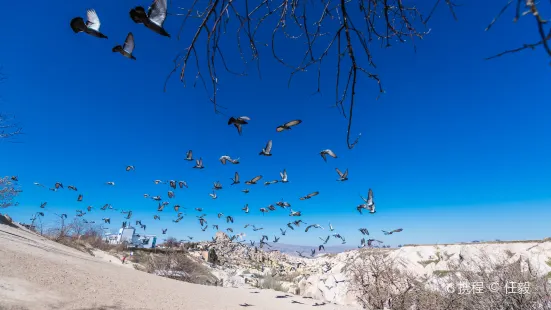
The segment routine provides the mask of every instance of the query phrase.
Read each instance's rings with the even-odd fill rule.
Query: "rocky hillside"
[[[233,242],[223,233],[218,233],[215,242],[199,242],[190,254],[204,260],[213,274],[220,279],[222,286],[270,288],[315,299],[329,303],[352,305],[358,305],[358,293],[354,286],[358,279],[358,274],[376,273],[376,268],[389,268],[396,269],[412,278],[435,287],[453,280],[455,275],[468,270],[474,271],[484,269],[491,270],[505,264],[518,263],[525,269],[539,276],[551,275],[551,240],[535,241],[437,245],[415,245],[405,246],[398,249],[358,249],[336,254],[324,254],[311,258],[297,257],[279,252],[251,247],[244,243]]]

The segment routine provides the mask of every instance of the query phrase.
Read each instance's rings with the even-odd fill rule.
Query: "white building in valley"
[[[129,225],[125,225],[119,229],[118,233],[115,234],[106,232],[104,236],[104,242],[111,244],[126,244],[130,247],[149,248],[155,248],[157,241],[156,235],[146,234],[148,235],[136,234],[136,229]]]

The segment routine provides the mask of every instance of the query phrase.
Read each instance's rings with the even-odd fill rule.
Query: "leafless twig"
[[[259,60],[261,47],[270,47],[272,56],[276,61],[291,70],[289,83],[296,74],[307,71],[313,65],[317,71],[317,88],[316,93],[321,92],[322,63],[328,63],[332,57],[336,62],[336,105],[348,122],[346,140],[348,148],[353,148],[358,141],[359,135],[353,142],[350,137],[357,91],[364,76],[378,84],[379,94],[384,93],[379,76],[371,71],[376,68],[372,52],[372,43],[380,42],[382,47],[389,47],[392,42],[404,43],[408,37],[414,45],[414,40],[423,38],[429,31],[426,24],[440,1],[438,0],[426,20],[415,5],[399,0],[322,0],[315,2],[302,0],[263,0],[259,1],[209,0],[201,10],[196,8],[201,5],[199,0],[194,0],[188,9],[180,8],[184,13],[174,15],[183,17],[180,34],[193,19],[200,20],[185,50],[175,58],[175,66],[167,78],[167,82],[175,72],[180,72],[180,79],[185,85],[186,71],[189,71],[191,58],[195,58],[196,73],[195,80],[200,80],[207,89],[206,80],[210,80],[210,100],[213,104],[215,112],[220,112],[217,98],[220,75],[216,68],[221,64],[227,72],[239,76],[244,75],[249,61],[255,62],[260,75]],[[227,45],[229,28],[236,32],[236,47],[245,69],[241,72],[229,68],[234,62],[228,60],[222,50],[222,45]],[[297,64],[279,55],[280,38],[287,42],[298,43],[305,47]],[[271,37],[268,43],[260,39],[265,27],[270,27]],[[456,5],[450,0],[444,0],[455,19],[454,9]],[[247,45],[249,56],[244,55]],[[348,103],[348,113],[344,112]],[[206,59],[198,60],[205,55]]]
[[[548,21],[542,17],[540,8],[538,7],[539,3],[537,3],[533,0],[509,0],[494,19],[491,22],[485,30],[489,30],[493,25],[512,4],[515,3],[515,13],[514,22],[518,21],[520,17],[530,14],[534,17],[540,41],[533,43],[524,43],[521,47],[510,49],[495,55],[485,58],[487,60],[497,58],[507,54],[516,53],[528,49],[535,49],[539,46],[543,46],[543,48],[551,58],[551,47],[549,43],[551,39],[551,27],[545,27],[549,25]],[[525,12],[521,13],[522,3],[527,9]],[[549,8],[548,13],[551,13],[551,4]]]

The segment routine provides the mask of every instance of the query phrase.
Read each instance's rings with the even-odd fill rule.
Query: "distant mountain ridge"
[[[271,247],[265,250],[277,250],[283,253],[291,255],[298,255],[296,251],[304,252],[304,255],[310,255],[310,250],[316,248],[316,254],[318,254],[318,245],[314,246],[302,245],[296,245],[280,243],[270,243],[269,244]],[[322,250],[320,253],[339,253],[354,249],[357,247],[345,245],[327,245],[323,247],[325,247],[325,251]]]

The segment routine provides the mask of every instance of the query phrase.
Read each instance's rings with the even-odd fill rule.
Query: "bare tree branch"
[[[538,7],[539,3],[537,3],[533,0],[509,0],[496,16],[490,23],[485,30],[488,31],[493,25],[511,5],[515,1],[516,1],[514,22],[518,21],[520,17],[530,14],[533,16],[536,22],[537,29],[540,40],[535,43],[524,43],[521,47],[510,49],[492,56],[485,58],[487,60],[497,58],[507,54],[516,53],[530,48],[534,50],[541,45],[546,52],[551,58],[551,46],[548,44],[551,39],[551,27],[545,28],[550,23],[541,16],[541,12]],[[527,11],[521,13],[522,2],[527,9]],[[551,11],[551,4],[547,10]]]
[[[21,192],[20,188],[18,184],[17,178],[5,176],[5,177],[0,178],[0,209],[18,205],[18,203],[14,201],[17,195]]]
[[[404,43],[408,37],[415,48],[415,38],[421,39],[428,33],[427,22],[441,0],[437,0],[426,20],[415,5],[399,0],[322,0],[318,2],[301,0],[266,0],[256,1],[210,0],[198,10],[199,0],[194,0],[189,8],[178,8],[185,13],[175,15],[184,17],[178,38],[192,19],[199,20],[188,45],[174,60],[175,66],[168,76],[165,85],[165,91],[169,79],[175,72],[180,71],[180,79],[186,86],[186,71],[190,70],[190,59],[195,58],[196,73],[195,80],[200,79],[207,90],[215,112],[220,113],[217,98],[220,75],[217,68],[221,64],[227,72],[239,76],[246,75],[248,63],[252,61],[256,63],[259,74],[260,46],[269,47],[273,58],[280,64],[290,69],[289,85],[295,75],[301,72],[307,72],[309,68],[315,65],[317,72],[317,84],[316,93],[321,93],[322,65],[334,59],[336,63],[336,98],[335,105],[348,121],[346,139],[348,148],[353,148],[361,135],[351,142],[351,130],[358,86],[364,76],[376,82],[379,89],[379,95],[384,93],[379,76],[367,68],[376,69],[372,51],[372,43],[379,41],[382,47],[390,47],[392,42]],[[236,48],[244,68],[243,71],[230,69],[228,64],[235,64],[224,56],[221,46],[227,44],[224,38],[232,28],[236,35]],[[283,58],[277,49],[283,44],[288,50],[291,43],[305,48],[297,63]],[[264,25],[270,25],[271,37],[268,44],[257,38],[268,33],[262,30]],[[449,0],[445,0],[454,18],[456,5]],[[425,30],[416,30],[420,26]]]
[[[14,121],[14,117],[10,116],[9,115],[0,113],[0,139],[8,139],[18,135],[22,134],[22,128]]]

